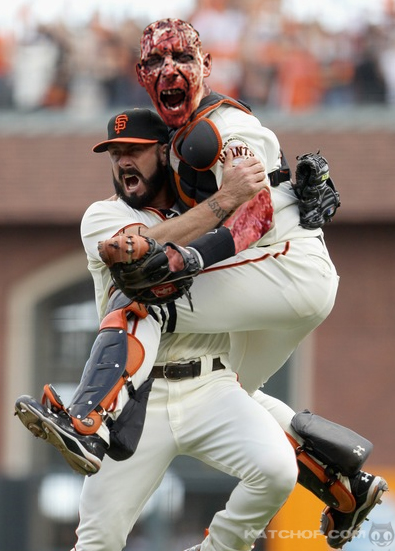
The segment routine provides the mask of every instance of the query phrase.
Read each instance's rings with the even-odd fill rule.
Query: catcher
[[[144,420],[145,404],[151,382],[142,377],[137,383],[136,377],[142,370],[135,367],[138,361],[144,363],[137,336],[142,324],[154,319],[158,312],[166,327],[174,323],[171,317],[172,306],[159,308],[152,305],[147,309],[154,315],[147,316],[147,311],[115,291],[110,299],[108,316],[104,317],[99,336],[72,404],[66,409],[50,385],[45,388],[46,409],[28,397],[23,397],[17,401],[17,413],[32,432],[58,446],[71,465],[84,474],[91,474],[97,471],[105,452],[116,459],[123,459],[133,453]],[[83,227],[90,267],[97,283],[106,274],[107,285],[96,285],[99,310],[107,300],[105,288],[113,284],[103,269],[103,260],[109,265],[115,282],[131,297],[150,303],[171,300],[168,290],[184,280],[188,283],[180,292],[188,291],[192,276],[196,274],[201,261],[196,251],[200,249],[200,257],[210,258],[200,240],[195,241],[195,249],[189,247],[185,250],[173,245],[163,248],[153,241],[123,232],[114,238],[100,240],[100,257],[97,252],[97,241],[102,232],[113,235],[119,231],[119,226],[130,228],[130,203],[142,202],[138,195],[148,184],[134,162],[124,166],[125,159],[122,150],[115,148],[111,153],[117,200],[100,202],[88,210]],[[315,433],[329,428],[316,416],[305,434],[310,435],[312,443],[308,447],[309,452],[321,457],[321,461],[312,460],[303,448],[303,440],[286,420],[287,432],[293,434],[300,460],[307,464],[304,474],[304,484],[321,496],[322,488],[334,490],[335,496],[330,490],[325,493],[326,502],[349,512],[344,513],[336,511],[336,523],[345,520],[355,526],[360,524],[370,508],[379,500],[385,484],[381,477],[371,477],[363,497],[359,496],[358,511],[354,514],[351,510],[356,508],[356,501],[349,490],[342,495],[343,504],[338,502],[340,484],[336,472],[351,473],[356,480],[360,494],[363,475],[358,470],[371,449],[370,444],[357,435],[358,442],[365,445],[366,452],[356,463],[342,458],[342,466],[329,475],[320,466],[323,459],[334,463],[333,457],[328,457],[325,444],[316,452]],[[225,218],[235,208],[229,206],[229,196],[218,194],[216,202],[212,199],[203,203],[182,216],[167,221],[150,229],[150,236],[175,239],[176,233],[184,246],[202,230],[202,207],[207,220],[210,216]],[[150,136],[135,138],[135,127],[137,112],[121,113],[125,126],[124,130],[118,133],[113,129],[119,129],[119,116],[113,117],[109,124],[109,140],[95,147],[98,152],[118,143],[138,142],[150,138],[153,143],[166,139],[154,126]],[[156,191],[160,198],[149,203],[161,209],[162,215],[151,208],[142,212],[134,210],[134,215],[141,224],[134,223],[134,230],[146,231],[143,227],[162,220],[174,200],[173,194],[164,186]],[[240,178],[246,165],[258,167],[254,175],[262,187],[264,173],[253,158],[229,170],[229,158],[225,158],[224,173]],[[132,379],[131,397],[124,412],[110,428],[110,438],[104,434],[109,429],[100,422],[105,418],[110,419],[119,413],[125,392],[125,382]],[[306,186],[322,180],[322,173],[310,169],[308,178],[304,175]],[[183,267],[179,274],[169,269],[174,260],[172,251],[181,256]],[[165,372],[167,378],[184,376],[184,368],[173,366]],[[342,438],[350,441],[347,450],[354,444],[354,435],[341,427]],[[306,416],[299,415],[292,423],[302,433]],[[206,282],[202,285],[204,294],[196,293],[200,298],[193,303],[199,307],[208,291]],[[180,312],[188,311],[192,327],[195,322],[187,301]],[[209,238],[231,231],[226,230],[202,237],[205,244]],[[210,332],[211,316],[204,315],[205,328]],[[206,274],[211,278],[231,270],[226,269]],[[188,232],[179,225],[184,218],[189,220]],[[305,272],[309,269],[303,256],[299,261]],[[271,400],[258,391],[258,401]],[[254,261],[246,265],[253,268],[258,263]],[[215,288],[216,305],[217,310],[219,297]],[[148,356],[151,346],[147,345],[144,350]],[[189,376],[198,375],[197,367]],[[319,466],[315,471],[311,468],[312,463]],[[264,311],[260,302],[256,310]],[[129,429],[132,416],[134,430]],[[95,375],[100,365],[100,378]],[[337,432],[335,440],[338,445],[340,440]],[[232,304],[232,309],[238,309],[238,304]],[[70,420],[77,431],[70,428]],[[219,314],[211,313],[213,319]],[[284,182],[274,187],[285,186]],[[366,506],[361,508],[362,499]],[[117,395],[115,410],[113,404]],[[298,175],[296,184],[301,182]],[[297,204],[296,196],[292,204]],[[177,297],[181,289],[176,289]],[[137,417],[141,424],[135,423]]]

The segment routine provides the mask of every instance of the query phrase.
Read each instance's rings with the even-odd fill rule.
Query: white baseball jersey
[[[218,133],[221,137],[222,150],[217,161],[209,172],[215,175],[215,178],[205,178],[202,172],[197,173],[195,185],[203,189],[198,197],[202,200],[206,196],[212,194],[221,186],[223,170],[224,153],[228,148],[232,151],[235,163],[252,156],[256,157],[263,163],[266,173],[270,174],[280,167],[280,146],[276,135],[269,129],[264,127],[256,117],[228,104],[224,104],[205,115],[215,126]],[[297,205],[297,199],[288,181],[271,188],[271,194],[274,213],[274,223],[272,229],[255,244],[261,246],[270,245],[298,237],[321,235],[322,229],[306,230],[299,225],[299,211]],[[170,163],[176,174],[180,169],[181,161],[174,144],[170,150]],[[184,203],[188,202],[186,196],[190,189],[185,187]],[[183,192],[182,179],[179,186]]]
[[[260,239],[257,245],[241,252],[235,257],[213,266],[196,278],[191,289],[194,308],[192,313],[186,298],[177,300],[176,333],[184,333],[183,340],[171,339],[174,345],[170,348],[167,342],[161,345],[158,362],[190,359],[198,351],[196,333],[231,333],[233,368],[239,372],[244,386],[250,393],[260,386],[283,364],[302,339],[326,318],[333,306],[338,284],[338,277],[322,239],[322,229],[308,230],[300,227],[297,200],[289,182],[270,188],[274,210],[274,224],[272,229]],[[97,304],[101,318],[106,306],[110,276],[97,251],[97,243],[114,235],[122,228],[139,224],[151,226],[162,221],[165,217],[152,209],[134,210],[119,199],[115,201],[100,201],[89,207],[83,218],[81,228],[82,238],[88,257],[88,265],[94,279]],[[236,149],[243,158],[252,154],[256,155],[273,170],[278,166],[279,146],[276,137],[270,130],[263,128],[255,117],[231,106],[222,106],[209,114],[221,135],[224,151],[235,142],[243,139],[244,147]],[[212,170],[220,181],[222,177],[221,155]]]

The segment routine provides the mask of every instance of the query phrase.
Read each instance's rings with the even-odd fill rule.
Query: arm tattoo
[[[207,203],[210,209],[211,209],[218,219],[222,221],[223,219],[227,217],[229,213],[219,205],[219,203],[214,199],[208,199]]]

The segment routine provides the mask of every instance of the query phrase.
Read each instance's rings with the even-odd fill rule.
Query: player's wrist
[[[206,203],[208,208],[215,216],[218,220],[218,224],[219,223],[226,219],[235,209],[234,202],[231,198],[228,199],[222,195],[218,194],[215,194],[208,199]]]

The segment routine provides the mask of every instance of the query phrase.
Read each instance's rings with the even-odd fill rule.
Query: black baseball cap
[[[93,152],[103,152],[108,149],[108,145],[115,142],[128,143],[169,143],[169,135],[167,126],[157,114],[149,109],[141,108],[134,108],[136,109],[126,110],[114,116],[109,120],[107,128],[108,130],[108,139],[99,143],[93,147]]]

